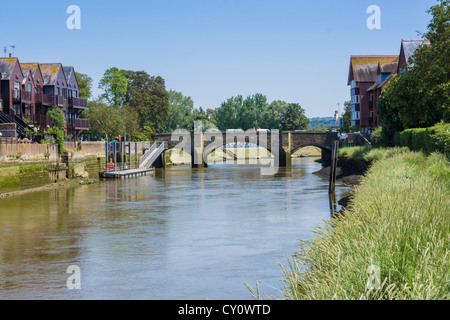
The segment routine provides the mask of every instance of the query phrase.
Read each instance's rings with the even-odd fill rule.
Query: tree
[[[124,102],[127,95],[128,81],[123,71],[122,71],[115,67],[114,67],[105,71],[104,75],[100,81],[99,86],[100,89],[104,90],[104,95],[103,93],[102,98],[106,99],[110,104],[118,108],[120,108]]]
[[[148,126],[159,132],[164,131],[164,124],[169,112],[169,95],[165,87],[165,80],[159,76],[153,77],[143,71],[136,72],[134,71],[122,71],[128,81],[128,88],[125,100],[128,106],[136,111],[138,115],[139,123],[140,127]]]
[[[109,138],[114,136],[118,136],[119,134],[123,134],[124,130],[124,123],[120,113],[120,109],[114,106],[105,103],[100,99],[88,102],[88,109],[83,111],[82,116],[89,120],[90,130],[92,134],[97,136]]]
[[[266,110],[264,114],[265,122],[266,129],[278,129],[284,131],[302,130],[306,130],[310,122],[306,116],[305,111],[299,104],[295,103],[288,103],[284,101],[275,100],[271,103]]]
[[[194,119],[193,117],[194,103],[191,97],[186,97],[180,92],[170,90],[168,93],[169,108],[167,118],[165,121],[165,132],[172,132],[177,129],[188,129],[192,128]]]
[[[407,64],[407,71],[400,76],[395,78],[389,83],[390,91],[386,96],[387,102],[393,109],[397,110],[402,123],[405,128],[424,127],[431,126],[443,119],[444,113],[448,112],[450,105],[450,82],[449,78],[450,72],[450,12],[449,8],[450,4],[449,0],[438,0],[438,4],[432,7],[428,12],[433,16],[428,26],[428,32],[423,36],[430,41],[430,45],[423,45],[418,48],[410,60]]]
[[[388,96],[392,95],[392,90],[394,90],[394,86],[388,85],[383,91],[376,106],[378,114],[381,120],[382,126],[381,132],[379,132],[379,145],[384,146],[394,146],[394,135],[398,132],[404,131],[404,128],[402,122],[400,118],[398,110],[392,108],[388,100]]]
[[[306,130],[309,124],[309,119],[305,116],[305,111],[299,104],[295,103],[289,103],[286,112],[284,119],[282,122],[282,130],[288,131],[301,130]]]
[[[85,74],[83,74],[76,72],[76,76],[78,84],[79,93],[79,97],[85,99],[90,99],[92,95],[92,91],[91,91],[93,80],[92,78]]]
[[[348,132],[347,133],[351,131],[351,101],[346,101],[344,104],[345,111],[343,115],[344,128],[343,126],[343,128],[344,132]]]
[[[240,94],[236,97],[232,97],[223,102],[220,107],[216,110],[215,114],[218,128],[223,131],[229,129],[240,129],[240,125],[238,117],[238,114],[242,108],[243,104],[243,98]]]
[[[58,107],[53,107],[47,111],[47,115],[49,115],[53,127],[57,128],[63,131],[65,129],[66,125],[65,117],[63,111]]]

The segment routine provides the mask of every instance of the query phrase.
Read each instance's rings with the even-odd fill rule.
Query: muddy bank
[[[337,182],[350,187],[354,187],[360,183],[361,179],[364,175],[364,172],[359,170],[345,167],[338,167],[337,169],[336,178]],[[319,176],[326,179],[330,179],[330,175],[331,167],[325,167],[317,172],[313,173]]]
[[[0,193],[0,201],[9,198],[23,195],[35,192],[53,190],[57,189],[75,187],[77,186],[98,183],[100,180],[91,179],[69,179],[71,180],[59,181],[55,183],[52,183],[37,187],[27,189],[8,192]]]

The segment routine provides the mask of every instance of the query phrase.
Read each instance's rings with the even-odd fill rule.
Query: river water
[[[308,239],[312,234],[312,228],[331,216],[327,181],[311,174],[322,167],[311,158],[293,159],[293,168],[279,172],[276,176],[262,176],[257,166],[218,165],[205,169],[192,169],[188,167],[171,167],[164,173],[129,180],[109,181],[73,188],[39,192],[0,201],[0,299],[94,299],[199,300],[203,299],[224,300],[246,300],[252,298],[244,283],[254,286],[259,280],[261,293],[280,297],[279,289],[283,289],[281,264],[287,267],[289,258],[297,248],[299,239]],[[68,290],[67,281],[72,274],[67,273],[67,268],[73,265],[80,267],[75,277],[80,280],[80,289]],[[350,189],[337,184],[336,198],[344,197]]]

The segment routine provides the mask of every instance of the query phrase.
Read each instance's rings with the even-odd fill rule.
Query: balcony
[[[69,108],[80,109],[87,109],[87,101],[86,99],[78,98],[72,97],[74,98],[69,98],[68,103]]]
[[[52,95],[50,94],[42,94],[40,93],[35,95],[36,102],[37,104],[41,104],[45,106],[52,106]]]
[[[56,95],[54,96],[55,100],[55,106],[64,107],[64,103],[65,101],[64,97],[59,95]]]
[[[73,130],[89,130],[89,120],[85,119],[71,119],[69,120],[68,121],[68,127]]]

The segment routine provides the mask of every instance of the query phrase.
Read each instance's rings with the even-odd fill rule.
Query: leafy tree
[[[397,132],[401,132],[404,128],[401,120],[399,114],[398,110],[392,108],[386,97],[391,95],[395,87],[388,85],[383,91],[376,106],[378,114],[381,120],[382,125],[382,129],[377,133],[379,137],[378,138],[378,146],[394,146],[394,137]]]
[[[231,97],[226,101],[222,102],[221,107],[218,108],[215,113],[216,119],[216,123],[219,129],[223,131],[229,129],[240,129],[240,125],[238,115],[243,105],[243,98],[240,94],[236,97]]]
[[[193,117],[194,103],[191,97],[186,97],[180,92],[171,90],[168,92],[169,108],[167,118],[165,122],[165,132],[172,132],[177,129],[190,129],[193,125],[194,118]]]
[[[115,67],[114,67],[105,71],[105,72],[99,84],[99,88],[104,91],[102,98],[106,99],[110,104],[116,107],[121,107],[125,100],[127,93],[128,81],[123,71]]]
[[[258,129],[263,123],[264,117],[264,113],[268,106],[267,99],[264,95],[257,93],[256,95],[250,96],[246,98],[238,111],[238,117],[239,127],[244,130],[254,128]]]
[[[63,111],[58,107],[53,107],[47,111],[47,115],[49,115],[53,127],[57,128],[63,131],[65,129],[66,125],[65,117]]]
[[[351,101],[346,101],[344,104],[345,111],[343,115],[344,128],[343,126],[344,133],[345,132],[350,132],[351,130]]]
[[[302,130],[306,130],[310,122],[310,120],[305,116],[305,111],[299,104],[295,103],[289,103],[282,101],[276,100],[278,101],[274,101],[269,105],[264,114],[266,129],[278,129],[284,131]]]
[[[79,97],[85,99],[90,99],[92,95],[92,91],[91,91],[93,80],[92,78],[85,74],[83,74],[76,72],[76,76],[78,84],[79,93]]]
[[[122,71],[128,81],[128,88],[125,100],[129,107],[135,110],[138,114],[139,124],[140,127],[149,126],[158,132],[164,131],[164,124],[167,118],[169,110],[169,95],[165,87],[165,80],[159,76],[153,77],[143,71],[136,72],[134,71]]]
[[[450,19],[449,0],[438,0],[438,4],[432,7],[428,12],[433,16],[428,26],[428,32],[423,36],[430,41],[430,45],[423,45],[417,49],[407,65],[407,72],[392,80],[389,86],[391,90],[386,96],[387,101],[392,108],[397,110],[402,123],[405,128],[424,127],[432,126],[441,120],[450,107],[450,84],[449,80],[450,68]]]
[[[116,107],[105,103],[100,99],[88,102],[88,109],[83,111],[82,116],[89,120],[90,130],[93,135],[109,138],[114,136],[118,136],[119,134],[123,134],[124,130],[124,122],[121,116],[120,111],[121,110]]]
[[[140,132],[138,114],[135,110],[128,106],[125,103],[119,111],[119,114],[122,119],[124,127],[123,135],[126,137],[132,137],[138,133]]]

